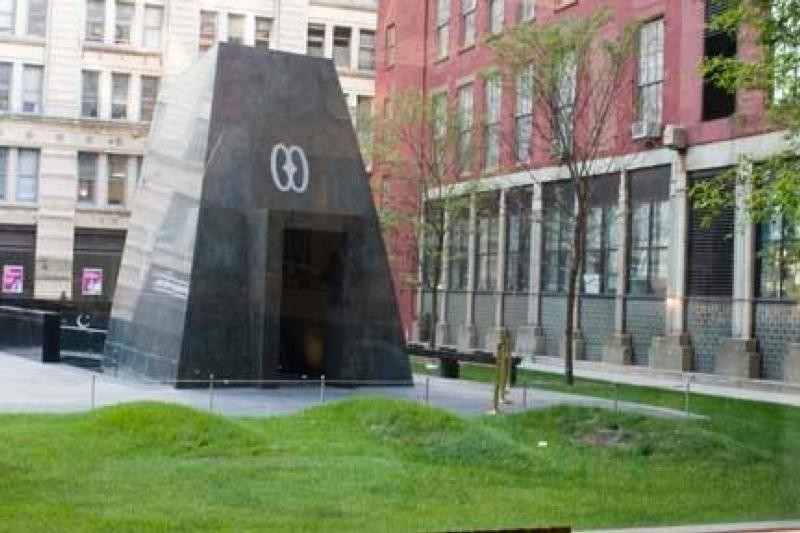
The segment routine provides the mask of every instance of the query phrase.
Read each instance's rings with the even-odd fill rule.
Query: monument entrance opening
[[[325,373],[325,354],[332,324],[335,320],[335,310],[341,302],[344,267],[344,250],[346,242],[344,233],[306,229],[285,229],[283,236],[283,250],[280,325],[280,348],[279,369],[283,374],[294,377],[302,376],[319,377]]]

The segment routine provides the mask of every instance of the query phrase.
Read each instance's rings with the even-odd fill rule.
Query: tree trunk
[[[576,182],[577,196],[576,194],[577,206],[575,224],[573,230],[573,251],[568,280],[565,331],[565,383],[569,386],[574,385],[574,336],[575,328],[579,326],[576,322],[576,316],[580,315],[574,311],[579,304],[579,276],[583,269],[584,250],[586,230],[587,210],[587,197],[583,178],[578,178]]]

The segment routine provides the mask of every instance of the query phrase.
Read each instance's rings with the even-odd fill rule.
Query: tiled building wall
[[[686,306],[687,330],[690,335],[694,354],[694,370],[700,372],[713,373],[715,358],[723,339],[731,337],[732,331],[732,304],[730,300],[709,298],[693,298],[688,300]]]
[[[449,345],[457,345],[459,332],[465,321],[467,300],[467,294],[463,292],[447,292],[447,299],[446,321],[447,325],[447,338],[442,341]]]
[[[544,331],[545,338],[546,350],[548,356],[560,356],[562,342],[566,315],[566,298],[562,296],[542,296],[541,301],[541,324]]]
[[[475,328],[475,346],[482,349],[488,349],[487,343],[491,340],[489,335],[496,326],[495,315],[495,305],[496,299],[494,294],[483,294],[479,293],[475,295],[475,308],[474,312]]]
[[[516,336],[518,328],[528,323],[528,312],[529,296],[525,294],[507,294],[504,298],[503,321],[504,326],[510,331],[512,347],[516,341]]]
[[[584,344],[584,359],[597,361],[602,360],[603,348],[614,331],[615,301],[614,297],[590,297],[581,299],[581,328]]]
[[[788,343],[800,343],[800,307],[793,303],[756,303],[755,308],[755,335],[758,345],[758,351],[761,356],[761,378],[772,380],[783,380],[783,360],[788,352]]]
[[[625,316],[626,330],[632,337],[633,361],[634,365],[649,365],[649,353],[653,336],[663,336],[665,332],[665,302],[660,299],[635,299],[629,298],[626,303]]]

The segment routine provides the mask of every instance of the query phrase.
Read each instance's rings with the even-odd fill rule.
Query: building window
[[[128,118],[128,96],[130,75],[126,74],[112,73],[112,108],[111,119],[124,119]]]
[[[528,163],[531,159],[531,144],[533,128],[533,65],[527,65],[518,73],[515,85],[516,92],[515,111],[515,155],[518,163]]]
[[[8,165],[8,148],[0,148],[0,201],[5,201],[7,197],[7,192],[6,194],[7,187]]]
[[[651,295],[662,296],[666,294],[668,250],[669,239],[668,232],[671,225],[669,203],[669,190],[670,166],[639,170],[630,172],[631,221],[629,263],[629,293],[633,295]]]
[[[97,118],[99,105],[99,73],[94,71],[82,71],[82,93],[81,116],[88,118]]]
[[[468,47],[475,44],[476,34],[476,0],[461,0],[461,47]]]
[[[759,224],[758,230],[758,297],[765,298],[797,300],[800,296],[800,263],[797,259],[798,250],[800,250],[800,225],[789,223],[785,220],[778,218]]]
[[[386,28],[386,58],[387,66],[393,66],[396,61],[396,28],[393,23]]]
[[[152,121],[157,99],[160,81],[158,77],[146,76],[141,76],[141,83],[140,116],[140,120],[147,122]]]
[[[351,37],[352,33],[351,28],[343,27],[334,27],[333,46],[333,55],[334,63],[337,68],[346,69],[351,68]]]
[[[128,169],[128,157],[123,155],[108,155],[108,197],[107,201],[108,205],[125,205],[126,188]]]
[[[432,202],[425,205],[423,232],[422,267],[421,271],[422,277],[422,284],[425,289],[432,289],[435,282],[440,281],[435,279],[437,277],[435,271],[437,267],[442,267],[442,260],[436,240],[438,235],[434,228],[441,228],[443,224],[442,216],[443,212],[438,204]]]
[[[15,19],[16,15],[15,8],[16,0],[0,0],[0,33],[13,34],[15,30]]]
[[[359,70],[373,71],[375,68],[375,32],[370,30],[360,30],[359,51]]]
[[[163,7],[159,6],[149,6],[145,6],[143,28],[143,39],[142,43],[145,48],[157,49],[161,47],[161,39],[163,24]]]
[[[500,161],[500,132],[501,110],[501,78],[499,74],[493,74],[487,78],[485,86],[486,94],[486,123],[484,135],[485,147],[484,161],[486,170],[493,170],[498,168]]]
[[[618,211],[619,187],[620,175],[613,174],[604,176],[593,177],[589,183],[589,196],[582,289],[585,294],[601,294],[612,295],[616,293],[619,277],[618,266],[619,262],[620,226]]]
[[[372,133],[373,99],[372,96],[357,96],[356,119],[356,129],[358,134],[359,142],[363,150],[369,150],[371,145]]]
[[[218,16],[216,12],[210,11],[201,11],[200,22],[200,41],[199,48],[201,52],[204,52],[216,45],[218,38]]]
[[[473,84],[469,83],[459,88],[458,93],[458,118],[459,122],[458,126],[459,130],[458,141],[458,155],[459,165],[462,171],[465,171],[469,161],[471,146],[471,133],[473,122]]]
[[[441,177],[444,172],[446,159],[447,127],[447,94],[444,92],[440,92],[433,95],[431,99],[432,115],[432,154],[434,158],[434,170],[437,176]]]
[[[26,202],[36,202],[38,198],[39,164],[39,150],[27,149],[19,149],[18,154],[16,197],[17,201]]]
[[[662,18],[643,25],[639,31],[639,60],[637,90],[637,120],[649,123],[662,124],[663,85],[664,81],[664,22]]]
[[[23,70],[23,112],[31,114],[42,114],[43,77],[43,67],[35,65],[24,65]]]
[[[437,31],[436,35],[437,41],[437,59],[442,59],[447,57],[449,53],[450,25],[450,4],[451,0],[439,0],[437,6]]]
[[[491,33],[497,34],[502,32],[504,25],[504,6],[505,0],[489,0],[489,28]]]
[[[135,11],[135,7],[133,3],[123,2],[116,1],[116,8],[115,33],[115,43],[120,44],[127,45],[131,43],[131,30]]]
[[[324,46],[326,29],[324,25],[314,24],[309,24],[308,28],[307,45],[307,55],[314,57],[324,57]]]
[[[552,182],[543,185],[544,221],[543,227],[544,239],[542,283],[542,291],[553,293],[565,293],[567,288],[568,274],[572,257],[572,246],[574,215],[574,190],[571,182]]]
[[[495,291],[497,287],[497,267],[499,240],[499,220],[498,213],[499,201],[496,192],[480,196],[477,202],[476,224],[475,263],[475,274],[476,284],[475,289],[479,291]]]
[[[0,112],[9,112],[11,109],[10,105],[11,101],[12,77],[13,65],[10,63],[0,63]]]
[[[706,0],[705,7],[705,15],[706,29],[704,39],[704,58],[736,58],[738,50],[737,36],[725,30],[709,28],[709,25],[715,17],[729,8],[731,0]],[[736,95],[721,87],[708,76],[703,82],[703,100],[702,119],[706,121],[729,117],[734,114],[736,107]]]
[[[87,0],[86,24],[85,33],[85,39],[88,41],[103,42],[105,34],[105,0]]]
[[[270,41],[273,25],[273,19],[262,17],[256,17],[255,22],[255,35],[254,42],[256,48],[265,49],[270,49]]]
[[[98,167],[98,154],[82,152],[78,154],[78,178],[77,201],[83,203],[94,203],[96,198],[96,187]]]
[[[48,0],[28,0],[27,27],[27,34],[33,36],[40,37],[44,37],[46,32],[46,27],[48,3]]]
[[[532,219],[531,215],[532,201],[532,190],[525,188],[519,188],[506,191],[506,248],[505,252],[506,258],[505,291],[511,293],[527,293],[530,288],[531,251],[531,231]]]
[[[574,114],[577,78],[577,67],[574,57],[565,57],[558,68],[560,72],[556,97],[555,121],[553,135],[553,148],[555,153],[561,156],[569,154],[573,146],[573,133],[575,118]]]
[[[449,237],[448,250],[448,289],[453,290],[467,290],[468,284],[469,242],[469,213],[465,210],[453,211],[450,218],[448,232]]]
[[[532,19],[534,15],[534,0],[519,0],[519,19],[524,21]]]
[[[238,14],[228,14],[227,22],[228,24],[228,37],[227,42],[240,45],[244,44],[245,24],[245,16]]]

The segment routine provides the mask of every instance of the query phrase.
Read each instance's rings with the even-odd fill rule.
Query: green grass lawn
[[[800,409],[698,398],[696,407],[713,416],[708,422],[665,420],[580,408],[563,407],[509,416],[464,418],[409,402],[364,398],[331,404],[292,416],[257,420],[219,417],[181,407],[152,404],[127,405],[76,415],[0,416],[0,531],[68,531],[423,531],[567,524],[580,527],[800,518]]]

